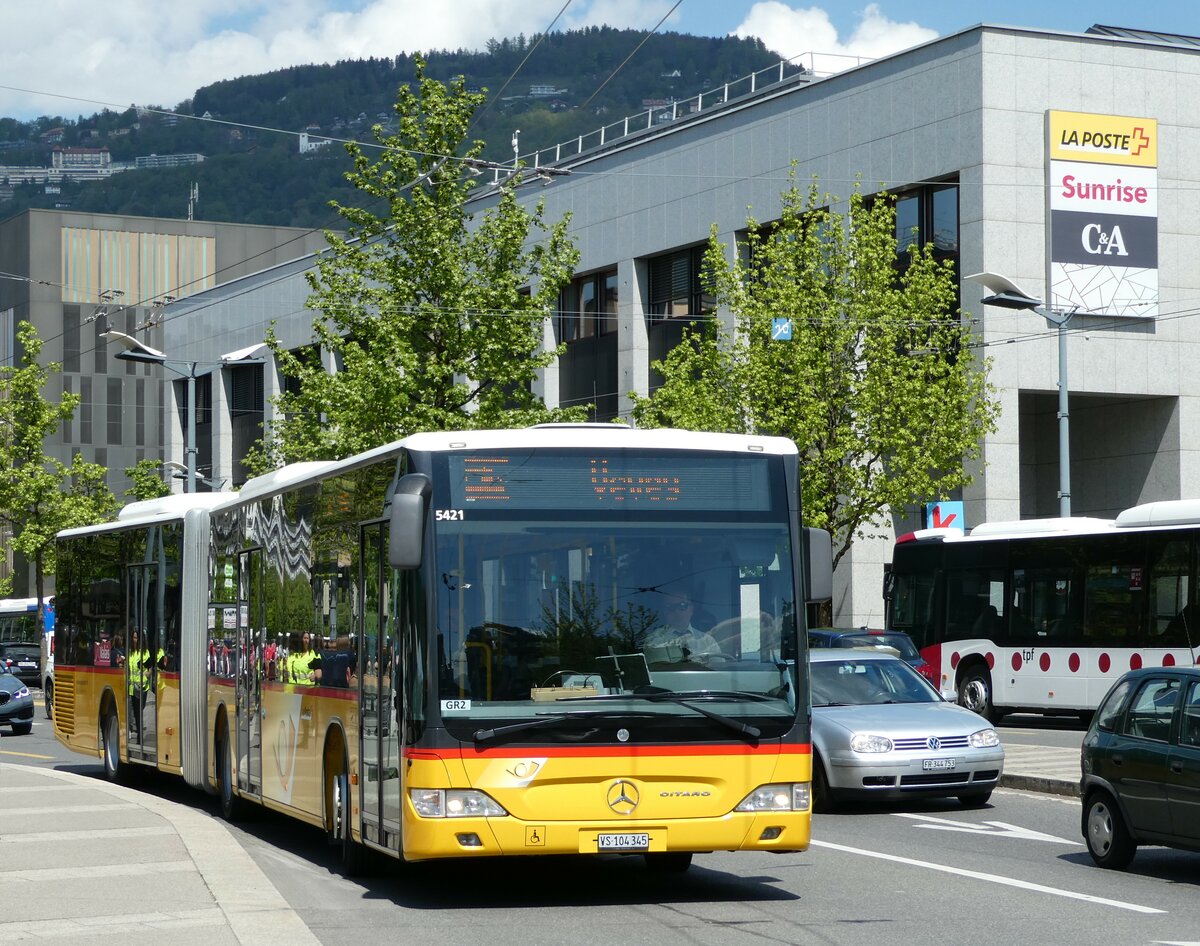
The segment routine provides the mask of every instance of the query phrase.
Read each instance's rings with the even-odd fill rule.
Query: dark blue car
[[[908,663],[936,687],[937,683],[933,667],[924,659],[907,633],[898,631],[888,631],[865,628],[850,629],[828,628],[809,629],[809,648],[848,648],[891,651]]]

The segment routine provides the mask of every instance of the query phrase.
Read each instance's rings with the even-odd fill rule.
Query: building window
[[[557,341],[568,342],[615,333],[617,328],[618,282],[617,274],[614,270],[590,275],[573,280],[560,294],[557,330]]]
[[[123,415],[122,392],[122,380],[118,378],[108,378],[107,383],[107,438],[109,444],[118,445],[122,443],[122,427]]]
[[[80,338],[81,314],[79,305],[63,305],[63,372],[80,373]]]
[[[925,185],[895,196],[897,250],[901,269],[907,266],[909,249],[914,245],[932,244],[935,258],[957,261],[959,248],[958,185],[954,182]]]
[[[80,379],[80,392],[81,398],[78,410],[80,425],[80,443],[89,445],[93,443],[92,428],[93,407],[92,386],[92,379],[89,375]]]
[[[72,441],[72,417],[67,417],[62,421],[61,430],[64,444],[70,444]],[[64,375],[62,378],[62,391],[64,400],[71,395],[72,391],[71,377]],[[75,413],[78,413],[78,406]]]
[[[140,447],[145,446],[145,419],[146,409],[145,397],[146,391],[144,379],[136,379],[135,384],[135,444]]]
[[[705,248],[701,246],[654,258],[649,261],[649,312],[654,319],[667,319],[696,318],[710,314],[715,308],[715,299],[702,288],[701,277]]]
[[[940,182],[923,185],[895,196],[897,256],[896,266],[898,274],[904,274],[910,262],[909,250],[914,246],[931,245],[933,257],[940,262],[949,261],[955,269],[956,296],[950,311],[957,312],[961,305],[957,287],[958,279],[959,251],[958,182]]]

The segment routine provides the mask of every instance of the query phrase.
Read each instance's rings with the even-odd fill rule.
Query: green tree
[[[293,460],[338,458],[420,431],[461,428],[506,427],[586,416],[586,410],[551,411],[530,390],[538,369],[550,363],[556,353],[542,351],[543,327],[579,257],[562,221],[547,223],[541,203],[527,211],[514,194],[519,176],[502,188],[494,205],[476,221],[465,205],[477,181],[456,154],[475,161],[483,142],[463,144],[472,116],[485,97],[468,91],[461,76],[447,85],[427,77],[418,59],[415,87],[401,86],[396,99],[397,131],[391,135],[376,125],[374,135],[381,149],[368,155],[356,142],[346,145],[355,167],[346,177],[360,192],[365,206],[332,205],[346,223],[346,235],[327,232],[330,249],[308,275],[311,291],[307,305],[320,313],[313,323],[315,345],[334,354],[340,369],[330,374],[311,356],[288,353],[271,332],[267,341],[286,375],[298,382],[273,402],[280,412],[253,464],[259,470]]]
[[[45,439],[63,423],[71,419],[81,397],[65,393],[59,403],[51,402],[43,393],[49,374],[61,370],[56,362],[43,366],[37,361],[44,344],[30,323],[22,322],[16,334],[21,355],[19,364],[0,367],[0,468],[0,521],[12,536],[11,548],[28,562],[33,571],[40,610],[44,597],[44,574],[55,567],[54,538],[59,530],[105,521],[114,517],[119,504],[106,484],[106,467],[85,461],[77,454],[69,465],[46,453]],[[11,576],[6,580],[11,591]]]
[[[665,382],[648,397],[635,398],[634,416],[639,425],[772,434],[793,438],[802,452],[802,505],[808,524],[832,531],[835,566],[856,539],[878,532],[891,511],[942,497],[971,481],[970,465],[980,454],[980,439],[994,428],[999,407],[987,379],[988,360],[976,357],[967,327],[954,314],[957,281],[951,263],[936,261],[929,246],[911,248],[906,265],[897,270],[894,206],[885,193],[869,200],[855,187],[848,204],[820,193],[815,182],[805,190],[796,185],[794,167],[778,222],[766,228],[750,217],[746,237],[732,257],[713,232],[705,257],[705,278],[718,303],[732,312],[732,333],[716,318],[685,330],[684,341],[654,366]],[[772,324],[775,317],[791,318],[792,341],[772,340]]]
[[[171,494],[171,488],[162,475],[163,464],[158,460],[147,458],[137,462],[134,466],[125,468],[125,474],[132,481],[132,486],[125,490],[125,494],[138,501],[151,499],[165,496]]]

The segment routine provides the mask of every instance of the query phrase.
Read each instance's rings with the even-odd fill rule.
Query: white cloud
[[[859,58],[872,59],[884,56],[935,38],[939,33],[914,22],[898,23],[887,18],[882,12],[879,4],[871,3],[861,12],[858,24],[848,37],[841,39],[827,12],[819,7],[798,9],[778,0],[763,0],[754,4],[743,21],[733,32],[739,37],[758,37],[770,49],[786,59],[800,56],[803,63],[809,64],[809,53],[814,54],[817,72],[835,71],[853,65]]]
[[[5,12],[6,51],[0,62],[0,94],[0,115],[29,119],[40,114],[87,115],[108,104],[121,108],[131,104],[173,106],[191,97],[197,88],[224,79],[266,72],[289,66],[442,49],[483,49],[488,39],[539,34],[563,8],[563,0],[194,0],[179,4],[150,0],[52,0],[54,16],[48,16],[45,5],[13,3]],[[649,29],[674,5],[669,0],[576,0],[554,27],[558,30],[605,23],[618,27]]]

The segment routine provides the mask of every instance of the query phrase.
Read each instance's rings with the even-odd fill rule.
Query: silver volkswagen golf
[[[954,796],[966,805],[982,805],[988,800],[1003,771],[1004,751],[996,731],[980,716],[944,699],[912,666],[895,656],[866,651],[814,650],[809,653],[812,702],[814,808],[829,811],[846,799],[892,799],[916,796]]]

